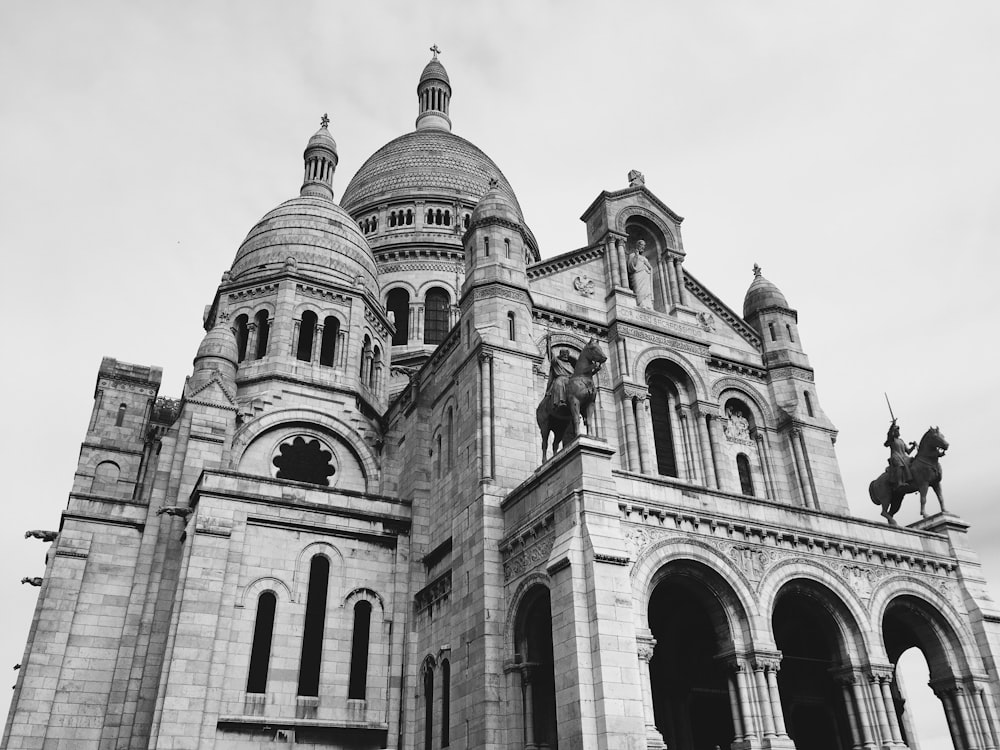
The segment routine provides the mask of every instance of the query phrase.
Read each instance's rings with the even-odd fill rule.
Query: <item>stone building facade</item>
[[[680,218],[632,172],[627,188],[601,193],[585,211],[586,245],[543,260],[511,187],[489,156],[450,131],[451,83],[435,52],[419,80],[417,129],[380,148],[358,171],[338,205],[331,187],[339,153],[325,121],[306,146],[301,194],[270,211],[249,231],[206,314],[204,337],[179,400],[159,397],[160,370],[104,359],[71,495],[51,547],[3,741],[3,748],[262,748],[276,743],[333,748],[672,748],[919,748],[894,672],[899,656],[914,646],[924,653],[957,748],[998,748],[1000,621],[960,518],[942,513],[905,528],[850,517],[834,449],[836,429],[825,413],[791,305],[757,269],[740,315],[688,272]],[[564,351],[577,357],[592,339],[608,359],[596,377],[596,412],[583,434],[543,462],[535,407],[547,390],[552,359]]]

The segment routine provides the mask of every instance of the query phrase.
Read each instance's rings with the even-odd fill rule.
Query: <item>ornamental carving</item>
[[[430,271],[442,273],[457,273],[463,270],[461,263],[438,262],[396,262],[394,263],[378,264],[379,274],[402,273],[414,271]]]
[[[708,356],[708,346],[691,342],[670,336],[659,334],[639,328],[619,323],[617,327],[618,334],[633,338],[643,340],[656,345],[701,356]],[[668,328],[673,327],[678,330],[690,331],[691,327],[686,326],[682,328],[676,324],[663,324],[656,320],[656,326]],[[622,308],[619,312],[627,311],[630,316],[633,311],[626,308]]]
[[[753,582],[758,583],[762,580],[765,572],[775,558],[774,553],[768,550],[748,546],[734,545],[729,550],[728,555],[736,566]]]
[[[836,572],[843,578],[849,587],[861,598],[866,600],[870,599],[878,581],[886,575],[885,570],[859,565],[841,565],[835,567]]]
[[[522,548],[510,556],[504,564],[504,581],[507,582],[548,561],[554,542],[554,534],[550,533],[530,546]]]
[[[112,379],[100,378],[98,386],[100,389],[109,388],[113,388],[117,390],[137,393],[145,395],[152,396],[156,394],[156,388],[145,385],[139,385],[134,383],[130,383],[117,378]]]
[[[331,291],[310,285],[296,284],[296,292],[301,295],[329,301],[339,302],[346,305],[350,305],[352,301],[351,297],[338,292]]]
[[[478,301],[484,299],[499,297],[525,303],[530,305],[530,299],[527,293],[519,289],[513,289],[495,284],[477,288],[474,293],[474,300]]]
[[[450,596],[452,585],[452,578],[450,569],[415,594],[416,614],[427,612],[432,614],[436,604],[439,608]]]
[[[702,328],[707,332],[715,332],[716,328],[716,318],[711,314],[707,312],[700,312],[697,317]]]
[[[752,444],[749,428],[749,420],[740,409],[726,407],[726,418],[723,430],[728,441],[748,445]]]
[[[573,284],[575,290],[581,295],[587,297],[592,296],[595,292],[595,281],[584,275],[575,277]]]
[[[279,285],[275,283],[273,284],[267,284],[256,287],[230,292],[227,296],[231,302],[253,298],[271,294],[277,291]]]

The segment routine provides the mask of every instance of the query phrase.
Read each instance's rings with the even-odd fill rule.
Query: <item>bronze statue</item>
[[[21,580],[21,584],[28,584],[34,587],[39,587],[42,585],[43,579],[42,577],[23,577]]]
[[[913,450],[915,443],[907,444],[899,438],[899,429],[893,419],[885,444],[891,450],[888,468],[869,485],[869,494],[873,503],[882,506],[881,514],[891,525],[898,525],[893,516],[898,512],[904,495],[913,492],[920,492],[920,512],[922,517],[926,517],[925,505],[928,487],[933,489],[940,505],[941,512],[945,512],[942,490],[940,486],[942,471],[939,461],[950,445],[937,427],[930,427],[925,433],[916,449],[916,454],[911,460],[908,455]]]
[[[543,444],[543,463],[547,458],[549,434],[553,434],[553,452],[580,434],[581,415],[589,433],[595,424],[595,403],[596,391],[592,376],[599,371],[607,358],[600,348],[596,339],[591,339],[575,361],[565,349],[556,358],[550,353],[550,383],[545,395],[536,409],[536,420],[541,432]]]

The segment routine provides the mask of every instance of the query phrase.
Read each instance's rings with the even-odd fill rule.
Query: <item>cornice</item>
[[[603,257],[605,249],[601,243],[570,251],[534,264],[528,267],[526,271],[529,279],[540,278]]]

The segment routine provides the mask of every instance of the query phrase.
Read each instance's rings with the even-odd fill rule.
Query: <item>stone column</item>
[[[663,259],[663,269],[667,279],[669,292],[669,300],[667,307],[678,304],[680,299],[677,287],[675,271],[674,270],[674,258],[666,254]]]
[[[854,697],[854,705],[861,733],[861,741],[865,750],[875,750],[876,746],[873,729],[872,718],[868,709],[868,705],[864,698],[863,685],[859,675],[851,669],[844,678],[847,679]]]
[[[707,423],[708,415],[698,414],[696,417],[701,448],[704,477],[706,486],[713,489],[718,487],[716,480],[714,462],[711,447],[711,443]]]
[[[876,670],[869,671],[869,682],[877,724],[881,738],[882,747],[891,745],[892,740],[887,712],[881,688],[881,674]]]
[[[616,344],[619,361],[619,376],[629,376],[629,365],[627,356],[625,340],[619,337]]]
[[[740,703],[745,732],[744,739],[759,738],[763,730],[763,726],[758,726],[758,718],[753,709],[753,688],[744,662],[737,659],[734,664],[734,673],[739,691]]]
[[[667,391],[667,411],[670,423],[674,457],[678,478],[690,479],[690,474],[683,448],[683,438],[680,423],[680,416],[677,407],[677,400],[671,392]]]
[[[257,320],[252,320],[247,324],[248,334],[244,361],[256,360],[256,351],[258,328]]]
[[[763,733],[765,737],[773,738],[776,737],[776,733],[770,697],[765,674],[765,665],[763,661],[755,659],[753,665],[754,676],[755,680],[758,705],[760,709],[763,725]]]
[[[482,465],[482,478],[488,479],[493,477],[492,416],[492,353],[482,351],[479,355],[480,368],[481,422],[480,432]]]
[[[783,713],[777,681],[777,673],[780,667],[780,662],[776,659],[766,664],[766,680],[769,694],[771,709],[774,721],[776,734],[780,737],[787,736],[786,730],[783,718]]]
[[[293,332],[291,344],[290,357],[295,358],[296,357],[301,327],[301,320],[295,319],[293,325]]]
[[[679,256],[675,258],[675,266],[677,279],[676,281],[679,292],[679,303],[685,306],[689,306],[689,300],[687,291],[684,282],[684,274],[682,264],[684,258]]]
[[[529,664],[524,664],[521,668],[523,695],[523,713],[525,750],[535,750],[536,746],[534,733],[533,692],[532,680],[533,676],[533,665]]]
[[[632,396],[627,391],[623,390],[621,398],[621,407],[623,411],[625,426],[626,439],[627,467],[631,472],[639,473],[641,469],[638,456],[639,454],[636,421]]]
[[[956,687],[953,699],[957,706],[965,736],[968,750],[980,750],[980,745],[977,736],[976,728],[968,704],[968,693],[964,686],[960,685]]]
[[[902,738],[898,723],[898,717],[895,710],[895,705],[891,693],[890,685],[892,678],[891,674],[880,674],[879,683],[879,687],[881,691],[883,704],[887,715],[890,733],[893,743],[898,744],[902,744]]]
[[[625,248],[625,243],[623,239],[618,238],[615,243],[620,273],[621,286],[626,289],[631,289],[628,277],[628,269]]]
[[[646,392],[636,396],[637,434],[641,467],[644,474],[653,475],[657,473],[652,443],[653,438],[648,409],[648,400]]]
[[[607,277],[610,290],[618,285],[621,277],[619,268],[617,251],[613,239],[609,238],[605,244],[605,255],[607,263]]]
[[[734,491],[731,485],[730,474],[720,469],[719,463],[719,459],[721,452],[720,420],[715,416],[711,416],[708,423],[713,467],[715,472],[716,486],[720,489],[727,491]]]
[[[756,443],[761,468],[764,478],[764,485],[765,495],[767,499],[776,499],[776,495],[771,474],[771,468],[765,442],[763,435],[759,429],[753,431],[753,437]]]
[[[693,483],[703,483],[703,477],[700,470],[695,439],[693,434],[689,417],[688,409],[685,407],[680,410],[681,426],[685,444],[686,456],[687,463],[690,469],[690,475],[689,480]]]
[[[319,323],[315,327],[311,355],[311,362],[315,364],[319,364],[322,340],[323,325]]]
[[[338,369],[344,369],[347,360],[348,338],[347,330],[342,329],[338,332],[335,356],[335,364]]]
[[[976,711],[982,731],[984,746],[985,750],[998,750],[988,709],[989,699],[985,689],[982,685],[976,685],[974,689],[974,699]]]
[[[415,316],[415,332],[414,343],[421,344],[424,342],[424,305],[419,303],[416,307]]]
[[[800,432],[797,428],[793,428],[789,434],[789,440],[791,444],[793,454],[795,471],[797,483],[802,499],[804,507],[813,508],[809,491],[806,485],[804,459],[802,455],[799,438]]]
[[[655,713],[652,699],[651,680],[649,669],[649,662],[654,653],[656,641],[650,634],[637,636],[640,682],[642,690],[643,707],[645,719],[646,747],[650,749],[665,748],[665,744],[662,736],[655,725]]]

